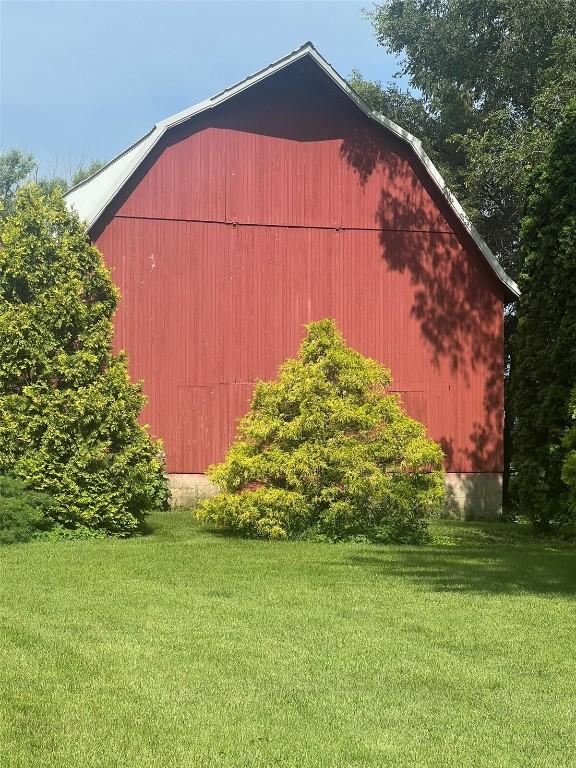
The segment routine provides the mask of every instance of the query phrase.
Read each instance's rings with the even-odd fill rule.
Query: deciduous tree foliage
[[[93,160],[85,167],[82,165],[71,175],[70,186],[72,187],[77,185],[89,178],[106,165],[105,161]]]
[[[518,325],[513,351],[512,387],[516,417],[513,463],[518,473],[517,483],[521,510],[530,516],[536,526],[544,529],[569,523],[575,514],[561,476],[565,452],[563,441],[569,421],[570,394],[576,374],[576,99],[568,109],[566,118],[555,132],[549,159],[534,177],[527,215],[522,226],[522,258],[520,274],[521,297],[518,314]]]
[[[36,185],[27,185],[17,194],[13,213],[0,221],[0,473],[25,478],[34,489],[49,493],[56,503],[50,514],[56,522],[68,527],[84,526],[122,535],[138,530],[147,512],[166,507],[168,496],[158,444],[153,442],[136,420],[145,402],[140,385],[129,382],[125,356],[112,354],[112,319],[119,297],[98,251],[89,244],[79,219],[68,212],[59,193],[45,196]]]
[[[11,212],[14,198],[17,190],[29,176],[36,166],[36,162],[31,154],[22,152],[18,150],[14,149],[0,155],[0,216],[5,215]]]
[[[98,171],[105,163],[94,159],[87,167],[81,165],[69,175],[69,179],[62,176],[52,176],[40,177],[38,170],[38,165],[33,155],[14,149],[0,155],[0,217],[7,215],[12,211],[16,193],[21,186],[33,179],[46,195],[58,190],[62,193],[70,187],[78,184]]]
[[[445,491],[441,448],[426,437],[425,427],[405,414],[397,395],[386,392],[391,382],[390,372],[374,360],[368,359],[348,347],[331,319],[310,324],[298,356],[283,363],[277,381],[257,383],[250,411],[240,423],[237,438],[224,463],[209,469],[210,477],[224,492],[201,503],[198,509],[199,517],[250,536],[281,538],[317,535],[332,539],[360,536],[383,541],[421,542],[426,534],[428,516],[441,506]]]

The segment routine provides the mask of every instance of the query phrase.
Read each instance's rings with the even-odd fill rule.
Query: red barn
[[[417,139],[384,117],[371,111],[309,43],[295,52],[214,97],[161,122],[99,172],[67,194],[68,203],[86,220],[89,234],[103,254],[123,295],[116,319],[116,345],[127,350],[132,376],[143,379],[149,400],[143,418],[163,441],[176,498],[183,499],[185,488],[198,488],[208,465],[223,458],[234,437],[237,420],[246,412],[255,380],[275,377],[281,361],[297,352],[307,322],[333,316],[350,345],[387,365],[409,413],[427,425],[430,435],[444,446],[451,498],[464,514],[495,515],[501,506],[503,403],[503,305],[519,294],[446,186]]]

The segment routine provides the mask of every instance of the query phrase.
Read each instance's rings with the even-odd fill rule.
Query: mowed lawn
[[[179,767],[365,767],[576,766],[576,549],[533,540],[520,526],[439,523],[434,526],[435,544],[421,548],[261,542],[224,537],[196,525],[187,511],[154,517],[152,535],[128,541],[39,542],[0,549],[0,765],[5,768]]]

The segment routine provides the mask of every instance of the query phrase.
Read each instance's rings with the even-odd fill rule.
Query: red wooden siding
[[[224,455],[233,438],[236,421],[246,411],[255,379],[275,377],[281,360],[296,353],[308,321],[333,316],[350,345],[388,365],[409,412],[426,423],[432,437],[443,442],[449,471],[502,471],[502,300],[497,281],[462,233],[420,169],[394,141],[333,90],[325,77],[304,68],[299,77],[284,73],[176,132],[158,149],[94,235],[123,295],[116,321],[116,344],[128,351],[132,375],[144,379],[149,401],[143,418],[164,441],[170,472],[201,472]]]
[[[359,110],[339,93],[334,95],[317,73],[305,89],[300,82],[294,91],[289,84],[278,95],[277,86],[265,83],[211,114],[196,117],[193,128],[185,125],[177,129],[148,163],[136,186],[117,211],[117,215],[280,226],[335,227],[424,231],[452,231],[450,226],[413,166],[406,146],[367,119],[359,119]],[[268,103],[268,113],[263,114],[262,101]]]

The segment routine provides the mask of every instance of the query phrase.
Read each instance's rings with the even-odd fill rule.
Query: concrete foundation
[[[446,473],[446,510],[447,516],[458,519],[466,520],[499,519],[502,513],[502,473]]]
[[[498,519],[502,512],[502,475],[498,473],[446,473],[446,513],[449,517],[466,520]],[[200,500],[218,492],[217,487],[203,474],[171,474],[167,476],[172,496],[172,506],[177,507],[192,506]]]
[[[174,507],[181,507],[192,506],[200,500],[209,496],[215,495],[218,491],[217,487],[211,483],[205,474],[168,474],[168,482],[171,493],[171,505]]]

